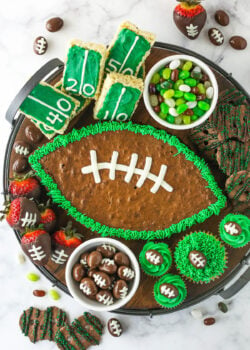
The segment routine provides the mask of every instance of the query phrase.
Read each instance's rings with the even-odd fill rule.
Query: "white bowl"
[[[129,302],[135,293],[139,285],[140,277],[140,271],[139,264],[134,254],[127,246],[120,242],[114,239],[108,238],[96,238],[87,241],[82,244],[75,249],[71,255],[67,263],[65,273],[66,283],[69,290],[74,299],[80,303],[83,307],[96,311],[111,311],[120,308]],[[112,305],[108,306],[102,304],[94,300],[87,298],[82,292],[79,287],[79,283],[74,280],[72,276],[72,269],[74,265],[78,262],[82,253],[93,250],[104,243],[112,245],[120,251],[125,253],[129,257],[130,261],[130,267],[134,270],[135,274],[135,278],[129,282],[129,291],[127,296],[123,299],[117,300]]]
[[[171,55],[161,60],[152,67],[146,76],[143,96],[145,105],[148,111],[153,118],[160,124],[168,128],[178,130],[185,130],[190,129],[197,126],[201,124],[207,120],[214,110],[216,106],[218,98],[218,86],[217,81],[214,74],[210,68],[203,62],[201,60],[189,55]],[[160,118],[155,112],[150,104],[148,88],[153,74],[157,72],[167,64],[176,59],[178,59],[187,61],[191,61],[200,67],[208,76],[214,90],[214,94],[212,100],[210,108],[205,114],[194,122],[187,125],[182,125],[172,124]]]

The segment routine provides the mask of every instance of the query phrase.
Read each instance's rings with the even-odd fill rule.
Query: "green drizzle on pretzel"
[[[184,282],[179,275],[167,274],[166,274],[157,281],[154,286],[154,296],[157,303],[166,308],[173,308],[177,306],[183,302],[187,295],[187,292],[186,287]],[[172,290],[176,290],[178,295],[176,297],[172,297],[171,294]],[[167,296],[169,295],[170,297]]]
[[[143,248],[139,256],[139,260],[142,268],[146,274],[153,276],[160,276],[167,272],[171,266],[172,264],[172,259],[171,252],[167,244],[163,243],[154,243],[150,241],[150,242],[146,243]],[[161,256],[162,262],[161,264],[154,264],[155,259],[157,259],[157,255],[156,257],[154,253],[150,251],[156,251]],[[149,255],[147,259],[147,254],[151,255],[150,256]],[[150,259],[151,257],[151,262],[149,261]]]
[[[220,223],[219,229],[220,231],[220,236],[223,241],[229,245],[235,248],[239,248],[244,246],[250,242],[250,220],[247,216],[240,214],[229,214],[224,217],[224,218]]]

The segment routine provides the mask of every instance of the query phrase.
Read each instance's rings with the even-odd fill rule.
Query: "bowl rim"
[[[140,270],[139,263],[132,250],[123,243],[117,240],[112,238],[101,237],[87,240],[77,247],[70,256],[67,262],[65,270],[65,278],[68,289],[73,298],[83,306],[91,310],[100,312],[117,310],[129,302],[134,295],[139,286],[140,278]],[[72,270],[73,266],[77,261],[80,255],[86,251],[89,246],[96,246],[107,243],[114,246],[121,251],[127,254],[130,260],[132,267],[135,272],[135,276],[132,287],[129,292],[127,296],[123,299],[116,301],[111,306],[106,306],[94,300],[89,299],[82,294],[82,297],[79,297],[75,292],[75,284],[78,283],[74,281],[72,277]],[[91,304],[94,302],[94,305]]]
[[[187,130],[195,127],[205,122],[213,112],[217,104],[218,98],[218,92],[219,90],[217,80],[211,68],[204,62],[202,60],[190,55],[182,54],[177,54],[175,55],[171,55],[166,57],[162,59],[152,66],[146,76],[144,86],[143,97],[145,106],[151,117],[160,124],[168,128],[176,130]],[[154,73],[160,69],[167,63],[174,59],[189,60],[197,64],[208,75],[214,89],[214,93],[211,105],[209,110],[201,117],[194,122],[187,125],[178,125],[169,123],[158,116],[153,109],[150,103],[149,98],[148,88],[151,79]]]

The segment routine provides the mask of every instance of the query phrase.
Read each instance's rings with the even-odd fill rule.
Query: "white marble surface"
[[[177,31],[172,20],[172,11],[175,4],[175,0],[94,0],[45,0],[41,1],[27,0],[6,0],[1,3],[0,14],[0,64],[1,77],[0,92],[1,96],[0,111],[1,118],[0,137],[0,173],[2,177],[4,150],[11,128],[3,118],[8,105],[29,76],[33,74],[40,66],[50,59],[56,57],[63,59],[65,55],[65,47],[69,39],[73,38],[108,43],[120,21],[128,19],[145,29],[153,31],[157,34],[157,40],[175,44],[197,51],[215,62],[228,71],[250,92],[249,80],[250,72],[250,46],[243,52],[234,51],[227,43],[219,48],[214,46],[208,41],[206,32],[209,27],[214,25],[213,14],[216,9],[223,7],[230,13],[231,25],[223,29],[227,41],[230,35],[237,34],[245,36],[250,45],[250,28],[249,23],[250,9],[248,0],[220,1],[222,0],[204,1],[208,11],[208,21],[205,29],[197,41],[189,41]],[[205,327],[202,322],[192,319],[188,309],[180,312],[151,319],[147,317],[119,317],[124,325],[125,333],[120,339],[112,338],[108,333],[104,335],[100,349],[166,349],[183,350],[214,349],[249,350],[250,338],[249,326],[250,322],[250,284],[234,298],[230,307],[230,312],[224,315],[215,309],[220,297],[213,297],[200,305],[210,315],[215,315],[218,322],[212,327]],[[33,349],[34,345],[22,336],[18,328],[18,318],[23,309],[33,305],[44,307],[55,303],[46,297],[41,300],[32,296],[32,290],[39,287],[49,290],[50,284],[44,277],[35,285],[25,279],[27,273],[35,269],[28,261],[20,267],[15,259],[20,248],[13,233],[4,222],[0,227],[0,293],[1,297],[0,308],[0,322],[1,348],[11,350]],[[49,43],[49,48],[45,56],[36,56],[32,49],[33,39],[39,35],[45,35]],[[50,33],[45,30],[45,22],[50,16],[61,16],[65,21],[64,29],[56,33]],[[84,311],[69,297],[63,294],[59,304],[70,314],[71,319]],[[54,343],[42,342],[36,345],[37,349],[56,349]],[[106,319],[111,316],[105,313],[101,318]]]

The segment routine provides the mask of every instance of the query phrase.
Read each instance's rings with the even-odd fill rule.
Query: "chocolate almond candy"
[[[146,260],[153,265],[161,265],[163,262],[163,258],[161,254],[157,251],[153,249],[149,249],[151,250],[146,251],[145,256]]]
[[[123,330],[121,324],[119,320],[114,318],[111,318],[108,322],[107,324],[109,333],[113,336],[116,337],[120,337],[123,332]]]
[[[86,277],[82,279],[80,283],[80,289],[86,296],[91,297],[96,295],[98,291],[98,289],[95,283],[91,278],[87,277]]]
[[[105,290],[103,290],[99,291],[96,295],[96,300],[101,303],[107,306],[109,306],[113,304],[114,304],[114,300],[113,296],[109,291]]]
[[[29,168],[29,164],[27,158],[26,158],[22,156],[19,157],[14,161],[12,166],[13,172],[18,173],[19,173],[19,174],[24,172]]]
[[[111,279],[108,274],[107,274],[104,272],[98,271],[94,273],[92,277],[95,283],[99,288],[104,289],[108,289],[110,287],[111,283]]]
[[[232,236],[237,236],[241,234],[242,230],[242,229],[239,224],[236,224],[238,223],[231,221],[229,221],[225,223],[224,228],[225,232]]]
[[[24,141],[20,140],[18,140],[14,142],[13,149],[15,152],[17,154],[24,157],[28,157],[29,155],[32,151],[32,146],[28,143]]]
[[[219,10],[215,12],[215,18],[216,22],[222,26],[227,26],[229,24],[230,20],[228,15],[225,11],[221,10]]]
[[[110,275],[114,274],[117,270],[117,265],[116,265],[114,260],[112,259],[107,258],[103,258],[100,265],[99,266],[99,270],[107,273]]]
[[[113,290],[113,296],[117,299],[123,299],[127,296],[128,292],[128,286],[125,280],[124,280],[121,279],[116,281]]]
[[[128,257],[125,253],[121,252],[119,252],[115,254],[114,259],[115,263],[119,266],[129,266],[130,264],[129,258]]]
[[[167,283],[163,283],[162,285],[161,283],[159,290],[160,288],[160,293],[169,299],[171,299],[176,298],[179,294],[178,290],[174,285]]]
[[[109,244],[104,244],[100,246],[95,249],[101,253],[103,257],[110,258],[112,258],[116,252],[116,248],[113,246]]]
[[[192,250],[191,252],[190,250],[189,257],[188,255],[190,263],[196,268],[198,269],[202,269],[206,266],[207,260],[205,256],[202,252],[196,250]]]
[[[87,258],[89,254],[90,253],[86,252],[82,254],[80,258],[80,263],[86,268],[88,268]]]
[[[27,139],[28,140],[34,144],[38,143],[42,138],[43,135],[42,134],[39,130],[38,128],[37,128],[33,125],[28,125],[25,129],[25,135]]]
[[[237,50],[243,50],[247,47],[247,43],[246,39],[242,38],[244,37],[238,36],[232,36],[229,41],[230,44],[232,48],[236,49]]]
[[[48,233],[44,233],[44,234],[39,235],[35,240],[29,243],[25,244],[22,243],[22,248],[26,255],[30,258],[33,263],[39,266],[43,266],[46,265],[50,257],[51,251],[51,238],[49,234]]]
[[[72,275],[75,281],[80,282],[83,278],[85,274],[85,271],[82,264],[78,263],[76,264],[75,264],[72,271]]]
[[[210,28],[208,32],[209,40],[210,38],[211,43],[217,46],[219,46],[223,44],[224,42],[224,36],[220,30],[216,28]]]
[[[91,268],[95,268],[99,266],[102,260],[102,256],[100,252],[96,251],[92,251],[92,252],[88,254],[87,259],[88,266]]]
[[[118,269],[118,276],[122,279],[126,281],[130,281],[130,280],[134,279],[135,275],[134,269],[133,271],[130,267],[124,266],[120,266]]]
[[[62,19],[63,18],[58,17],[54,17],[50,19],[46,22],[46,29],[51,32],[55,32],[60,30],[63,26],[64,22]]]
[[[45,37],[41,36],[40,36],[36,38],[34,42],[33,47],[34,52],[38,55],[42,55],[46,52],[48,47],[48,43]]]
[[[18,230],[22,233],[23,232],[28,228],[35,226],[36,226],[40,223],[41,217],[40,213],[37,206],[35,202],[29,199],[24,197],[20,197],[20,214],[18,222],[13,226],[13,228]]]

